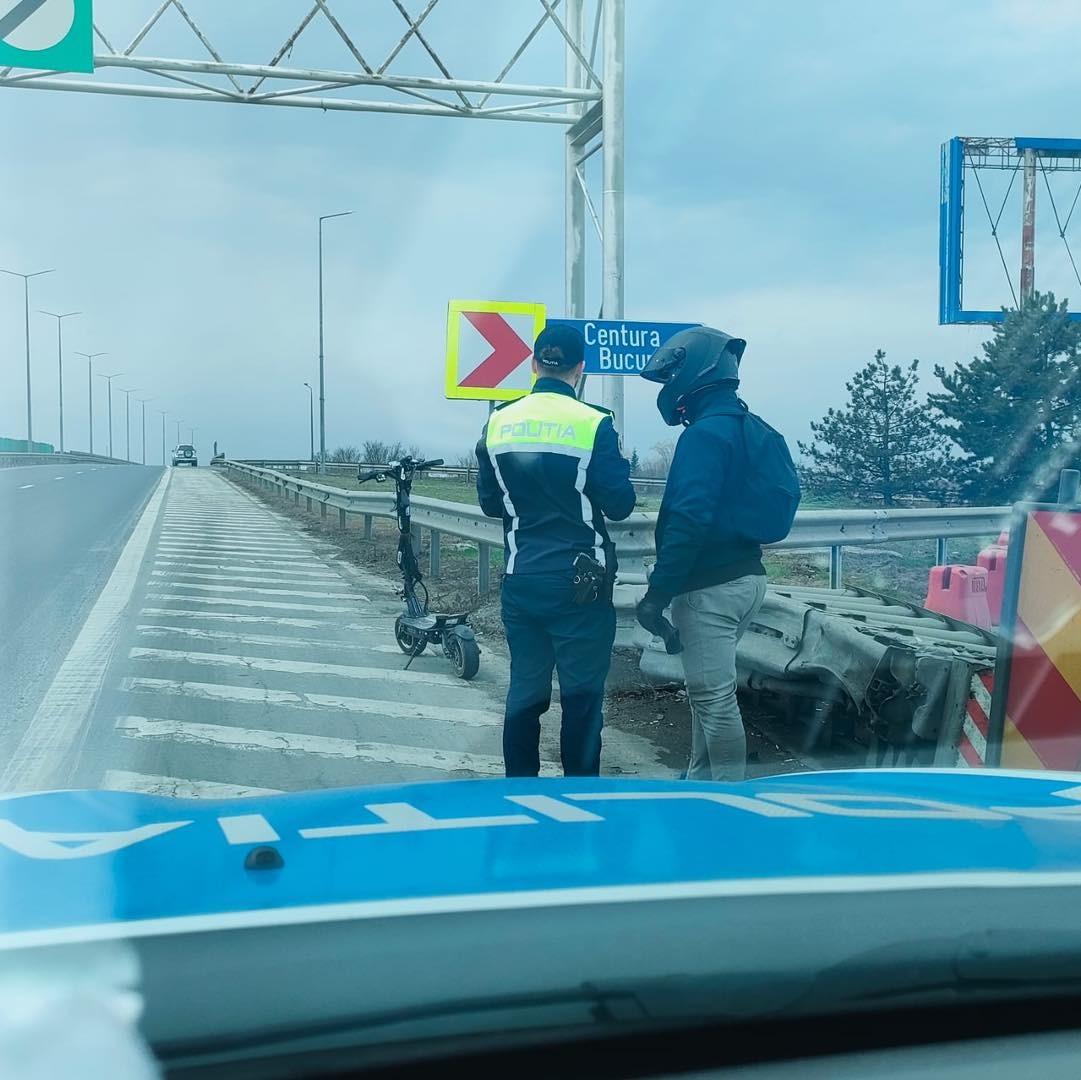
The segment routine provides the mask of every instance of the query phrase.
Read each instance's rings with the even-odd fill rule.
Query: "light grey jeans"
[[[762,603],[766,590],[766,577],[759,575],[749,575],[732,581],[680,595],[672,602],[672,620],[679,631],[683,647],[682,658],[692,718],[692,746],[687,778],[697,780],[743,780],[746,766],[746,737],[736,695],[736,646]]]

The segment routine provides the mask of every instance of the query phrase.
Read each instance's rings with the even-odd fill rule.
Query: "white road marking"
[[[217,594],[248,594],[287,597],[298,597],[308,599],[344,599],[349,600],[358,599],[357,594],[350,592],[341,592],[302,590],[287,588],[273,589],[242,585],[237,586],[202,584],[170,580],[166,582],[158,582],[154,585],[166,584],[175,588],[181,588]]]
[[[323,639],[314,639],[307,636],[302,637],[238,634],[187,627],[180,627],[151,624],[140,624],[135,629],[143,637],[164,637],[181,636],[203,641],[222,641],[253,646],[300,648],[310,651],[314,649],[346,650],[363,652],[388,651],[402,654],[396,645],[389,648]],[[387,634],[387,626],[372,625],[364,628],[354,628],[354,632],[369,634]]]
[[[34,484],[25,484],[19,486],[19,490],[24,490],[29,489],[34,487]]]
[[[243,499],[226,499],[216,498],[212,492],[190,492],[188,498],[170,503],[167,509],[170,513],[201,514],[228,513],[256,515],[260,512]]]
[[[268,843],[278,842],[281,838],[262,814],[249,814],[218,817],[218,823],[229,844],[234,845]]]
[[[434,685],[463,690],[471,689],[468,684],[452,675],[432,673],[411,668],[407,671],[400,668],[378,668],[308,661],[286,660],[228,654],[136,647],[129,651],[129,659],[173,663],[180,663],[254,671],[276,672],[289,674],[333,676],[364,681],[401,682]]]
[[[161,539],[171,543],[237,543],[265,547],[279,546],[284,542],[294,546],[292,539],[287,541],[277,533],[261,533],[249,528],[227,531],[223,530],[211,532],[200,530],[185,531],[167,527],[162,530]]]
[[[352,607],[347,607],[277,602],[275,601],[249,600],[225,597],[204,597],[180,594],[160,593],[149,593],[147,599],[175,601],[182,601],[192,604],[215,605],[228,605],[253,608],[261,608],[286,611],[305,611],[329,613],[352,613],[356,609]]]
[[[287,559],[303,562],[318,562],[314,554],[309,552],[305,553],[300,549],[269,549],[238,547],[230,544],[204,543],[206,544],[186,543],[163,539],[159,542],[156,553],[168,557],[176,557],[192,555],[210,556],[220,559],[248,559],[261,562],[263,558],[277,562]]]
[[[277,575],[300,578],[333,580],[340,583],[342,579],[337,573],[328,569],[305,569],[297,567],[268,567],[259,562],[248,565],[216,562],[211,559],[196,561],[189,559],[159,558],[155,559],[154,565],[187,576],[198,576],[204,578],[227,580],[233,580],[236,575],[258,570],[260,574]]]
[[[298,540],[296,534],[284,530],[277,526],[262,524],[255,522],[227,522],[215,524],[208,524],[178,522],[165,519],[163,523],[163,532],[183,533],[185,535],[201,536],[219,534],[239,535],[244,534],[252,534],[260,537],[267,536],[294,541]]]
[[[231,519],[223,520],[219,518],[205,521],[182,519],[167,516],[163,521],[163,528],[191,532],[250,530],[262,532],[272,532],[279,535],[288,535],[281,527],[274,524],[267,524],[265,519]]]
[[[251,540],[240,538],[226,538],[204,537],[198,540],[162,535],[161,540],[163,545],[184,546],[192,546],[215,549],[223,547],[270,553],[277,551],[288,552],[307,552],[311,550],[305,546],[294,542]]]
[[[375,742],[360,742],[332,737],[149,718],[130,715],[117,719],[117,729],[127,736],[137,738],[171,738],[181,742],[232,747],[241,749],[312,754],[323,757],[359,760],[375,763],[424,768],[442,771],[465,771],[488,775],[504,775],[504,765],[502,757]],[[553,763],[542,762],[541,775],[558,775]]]
[[[253,535],[283,538],[289,536],[283,530],[275,526],[258,525],[254,523],[229,523],[218,525],[183,524],[165,520],[163,527],[163,533],[169,533],[204,536],[209,535],[225,535],[232,536]]]
[[[76,475],[83,475],[85,471],[81,470],[76,471]]]
[[[479,727],[500,726],[503,719],[501,714],[475,709],[406,703],[388,700],[337,695],[299,693],[291,691],[153,678],[126,677],[121,680],[121,690],[134,693],[156,693],[200,699],[269,705],[287,705],[297,709],[337,710],[390,717],[459,723]]]
[[[285,617],[279,617],[233,613],[195,611],[184,609],[145,607],[139,613],[143,615],[203,621],[216,621],[234,623],[273,625],[302,629],[334,629],[338,625],[332,621]],[[358,627],[348,627],[345,629],[361,629]]]
[[[240,798],[281,794],[281,790],[258,787],[227,784],[217,782],[119,770],[108,770],[100,786],[103,790],[125,791],[178,798],[198,798],[221,799]]]
[[[245,515],[215,514],[198,516],[192,515],[178,515],[168,511],[163,519],[164,524],[170,527],[199,529],[210,528],[235,528],[254,527],[264,529],[273,529],[280,532],[284,531],[281,526],[261,515]]]
[[[64,479],[64,477],[62,476],[54,476],[52,479],[55,481],[60,481]]]
[[[288,576],[289,572],[277,568],[268,574],[218,573],[200,572],[196,570],[165,569],[167,570],[152,570],[151,577],[167,579],[170,584],[187,586],[193,584],[210,582],[231,583],[244,583],[279,586],[283,588],[290,586],[318,587],[324,580],[328,586],[335,585],[340,586],[344,583],[341,578],[329,573],[320,578],[306,580]],[[215,589],[213,585],[206,584],[201,587],[208,589]],[[250,567],[246,569],[253,571],[258,568]],[[187,580],[195,579],[194,583]]]
[[[267,566],[297,568],[321,568],[327,565],[313,555],[300,557],[294,556],[271,557],[252,555],[245,553],[227,553],[209,554],[202,547],[184,551],[158,550],[157,557],[162,560],[182,561],[187,564],[204,563],[220,564],[221,562],[238,563],[246,561],[250,564],[247,568]]]
[[[110,576],[0,777],[0,791],[42,790],[63,785],[63,777],[58,784],[54,773],[66,754],[80,744],[82,728],[87,721],[99,695],[107,666],[120,635],[120,631],[169,482],[170,473],[164,472],[138,520],[114,567]]]

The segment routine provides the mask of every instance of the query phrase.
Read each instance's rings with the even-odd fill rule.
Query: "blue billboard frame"
[[[939,325],[995,324],[1004,321],[1006,309],[990,310],[966,309],[963,305],[965,157],[965,138],[953,137],[941,145],[941,161],[939,239]],[[1081,157],[1081,139],[1025,138],[1019,137],[1013,140],[1016,150],[1035,149],[1043,158],[1066,157]],[[1068,313],[1071,321],[1081,321],[1081,311]]]

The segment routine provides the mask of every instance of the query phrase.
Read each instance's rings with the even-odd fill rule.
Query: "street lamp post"
[[[39,312],[57,319],[58,390],[59,398],[59,449],[62,454],[65,450],[63,395],[63,361],[62,338],[62,320],[69,317],[80,315],[81,312],[56,313],[42,310]]]
[[[320,216],[318,220],[318,280],[319,334],[319,388],[320,410],[320,452],[317,470],[324,471],[326,456],[325,423],[325,385],[324,362],[324,314],[323,291],[323,222],[330,219],[352,215],[352,210]]]
[[[176,429],[176,445],[179,445],[181,419],[177,418],[175,421]]]
[[[156,410],[162,417],[161,443],[162,463],[163,467],[166,463],[166,437],[167,411],[163,410]]]
[[[153,398],[138,399],[141,405],[141,462],[145,467],[146,463],[146,414],[145,405],[149,402],[156,400]]]
[[[22,278],[24,282],[24,323],[25,345],[26,380],[27,422],[27,453],[32,452],[33,447],[32,420],[31,369],[30,325],[29,318],[29,279],[56,271],[51,269],[29,274],[22,273],[0,268],[0,272]]]
[[[310,461],[315,462],[314,437],[314,394],[312,386],[307,382],[302,383],[309,391],[309,420],[310,442]]]
[[[126,395],[126,459],[131,463],[130,442],[130,397],[133,392],[141,392],[141,388],[121,388],[120,391]]]
[[[89,453],[93,454],[94,450],[93,437],[93,372],[92,367],[94,359],[98,357],[108,355],[106,352],[101,352],[90,354],[76,351],[75,355],[83,357],[88,361],[88,408],[89,430]]]
[[[113,458],[113,431],[112,408],[112,380],[124,373],[115,373],[108,375],[101,374],[97,377],[103,377],[108,383],[108,435],[109,457]]]

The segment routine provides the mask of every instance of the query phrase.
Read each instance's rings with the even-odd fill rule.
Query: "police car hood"
[[[591,779],[459,781],[321,791],[234,800],[183,800],[112,791],[60,791],[0,798],[0,948],[211,930],[435,914],[734,896],[1081,883],[1081,774],[982,772],[962,770],[871,770],[784,775],[736,784]]]
[[[1005,948],[1027,970],[1081,955],[1076,913],[1081,896],[1081,775],[911,770],[786,775],[734,785],[604,779],[486,780],[359,788],[227,801],[187,801],[116,792],[56,792],[0,798],[0,1064],[31,1042],[45,1056],[42,1075],[82,1075],[89,1059],[113,1065],[119,1051],[88,1052],[86,1031],[123,1047],[133,1065],[104,1075],[136,1080],[150,1074],[148,1047],[169,1064],[327,1050],[346,1038],[356,1053],[412,1054],[422,1038],[490,1039],[493,1032],[591,1031],[599,1024],[677,1023],[691,1009],[711,1017],[787,1008],[821,1011],[868,999],[866,977],[846,973],[876,955],[887,992],[913,971],[955,972],[957,953],[999,960]],[[26,1031],[27,1001],[35,1004],[36,1032]]]

